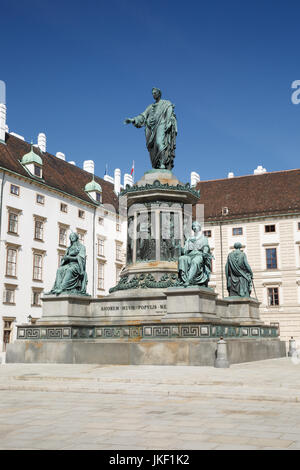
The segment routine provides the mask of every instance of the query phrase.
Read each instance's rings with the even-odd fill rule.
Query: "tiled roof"
[[[207,221],[222,220],[224,221],[234,219],[249,217],[300,213],[300,169],[266,173],[259,175],[251,175],[217,180],[201,181],[197,184],[197,189],[200,189],[200,204],[204,204],[204,219]],[[228,207],[228,215],[222,215],[222,207]]]
[[[91,181],[92,175],[80,168],[54,156],[48,152],[42,153],[38,147],[34,147],[34,152],[40,156],[43,162],[43,179],[45,184],[56,190],[61,191],[91,204],[96,205],[84,190],[86,184]],[[0,143],[0,167],[4,168],[27,178],[37,181],[38,179],[33,176],[31,177],[24,167],[21,165],[20,161],[24,155],[30,152],[31,146],[30,144],[10,134],[6,134],[6,145]],[[118,211],[118,197],[114,192],[114,188],[112,184],[95,175],[95,181],[101,185],[102,189],[102,200],[103,204],[112,204]]]

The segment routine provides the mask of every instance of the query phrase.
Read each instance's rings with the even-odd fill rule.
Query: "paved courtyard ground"
[[[235,365],[226,370],[207,367],[64,365],[44,364],[0,364],[0,449],[158,449],[188,450],[197,449],[300,449],[300,364],[295,366],[289,358],[278,359]]]

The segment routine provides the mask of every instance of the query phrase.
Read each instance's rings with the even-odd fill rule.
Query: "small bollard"
[[[296,345],[296,341],[295,341],[292,336],[291,339],[289,341],[289,346],[288,357],[292,357],[295,351],[296,352],[297,350]]]
[[[217,344],[216,358],[214,363],[214,367],[219,368],[229,368],[230,366],[227,356],[227,344],[223,339],[223,337],[221,337]]]

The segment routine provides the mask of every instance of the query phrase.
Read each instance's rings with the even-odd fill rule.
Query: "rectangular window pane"
[[[37,194],[36,197],[36,202],[40,204],[44,204],[45,200],[44,196],[39,194]]]
[[[65,246],[66,246],[67,242],[67,230],[64,228],[60,228],[59,231],[59,244]]]
[[[18,225],[18,215],[14,213],[10,212],[9,213],[9,222],[8,231],[12,233],[16,233],[17,235]]]
[[[6,303],[14,303],[15,301],[15,290],[13,289],[5,289],[4,291],[3,302]]]
[[[35,239],[42,240],[43,240],[43,222],[39,220],[35,220]]]
[[[266,261],[267,269],[277,269],[277,252],[276,248],[269,248],[271,249],[266,249]]]
[[[102,263],[98,263],[98,289],[104,289],[104,264]]]
[[[42,255],[36,254],[34,254],[33,259],[33,279],[36,280],[42,280]]]
[[[99,238],[98,241],[98,256],[104,256],[104,239]]]
[[[17,251],[14,249],[9,248],[7,251],[7,258],[6,271],[6,275],[12,276],[16,276],[16,261]]]
[[[232,230],[232,234],[235,235],[242,235],[243,233],[243,228],[241,227],[237,227],[239,228],[233,228]]]
[[[11,194],[18,195],[19,195],[20,191],[20,190],[19,186],[18,186],[11,184],[10,189]]]
[[[276,226],[274,225],[265,225],[265,231],[266,233],[275,232],[276,230]]]
[[[275,306],[279,305],[279,295],[278,288],[268,288],[268,305],[271,306]]]
[[[204,236],[209,237],[213,236],[212,235],[212,234],[211,230],[205,230],[204,232]]]

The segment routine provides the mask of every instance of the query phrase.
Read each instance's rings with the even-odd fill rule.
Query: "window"
[[[229,214],[229,210],[228,207],[223,207],[222,210],[222,215],[225,216]]]
[[[33,290],[32,295],[32,306],[36,306],[40,307],[41,305],[41,291],[39,291]]]
[[[116,231],[121,231],[120,219],[119,216],[116,216]]]
[[[207,237],[211,237],[212,235],[212,231],[210,230],[205,230],[204,232],[204,236]]]
[[[8,248],[7,251],[6,271],[6,276],[16,276],[17,256],[17,249],[13,248]]]
[[[38,204],[42,204],[42,206],[45,202],[45,198],[44,196],[40,194],[36,194],[36,201]]]
[[[83,210],[78,210],[78,217],[82,219],[86,218],[85,217],[85,211]]]
[[[38,177],[41,177],[42,175],[42,170],[40,166],[36,165],[34,165],[34,175]]]
[[[19,196],[20,192],[20,187],[12,184],[10,186],[10,192],[11,194]]]
[[[122,266],[118,266],[117,264],[116,269],[116,283],[118,283],[120,279],[120,275],[122,268]]]
[[[3,295],[3,303],[8,304],[15,304],[15,288],[9,287],[5,287]]]
[[[122,244],[117,242],[116,245],[116,260],[121,261],[122,259]]]
[[[98,217],[98,221],[99,225],[104,225],[104,218],[102,217]]]
[[[85,232],[81,230],[77,230],[78,238],[79,236],[79,240],[83,245],[84,243]]]
[[[96,201],[100,203],[101,203],[101,193],[100,192],[96,192]]]
[[[44,224],[42,220],[36,219],[35,220],[34,237],[37,240],[43,240],[43,226]]]
[[[265,233],[269,233],[277,231],[276,230],[276,226],[274,225],[265,225]]]
[[[65,251],[58,251],[58,267],[62,266],[61,265],[62,259],[65,254]]]
[[[267,249],[266,250],[266,265],[267,269],[277,269],[277,252],[276,248],[269,248]]]
[[[14,319],[3,318],[4,325],[3,332],[3,350],[5,353],[7,345],[9,343],[10,343],[13,324]]]
[[[104,238],[98,238],[98,248],[97,252],[98,256],[103,256],[103,257],[105,256],[104,247],[105,242]]]
[[[272,288],[268,288],[268,306],[278,306],[279,304],[279,292],[278,287],[270,287]]]
[[[59,245],[66,246],[67,244],[67,229],[63,227],[59,227]]]
[[[40,254],[34,253],[33,256],[33,280],[37,280],[41,281],[42,279],[42,266],[43,256]]]
[[[61,202],[60,207],[61,212],[67,213],[68,212],[68,208],[67,204],[62,203]]]
[[[234,236],[239,235],[243,235],[243,228],[241,227],[236,227],[238,228],[233,228],[232,231],[232,235]]]
[[[99,262],[98,265],[98,289],[104,289],[104,263]]]
[[[17,234],[18,232],[18,214],[14,213],[9,211],[8,216],[8,232],[11,233]]]

